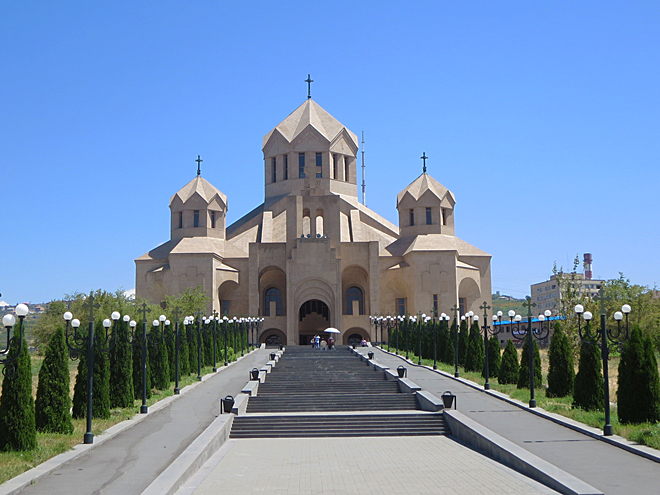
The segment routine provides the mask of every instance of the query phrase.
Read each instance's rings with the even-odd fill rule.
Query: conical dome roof
[[[358,146],[358,140],[356,135],[350,131],[312,99],[308,99],[265,136],[263,140],[264,147],[276,129],[288,142],[292,142],[304,129],[311,125],[313,127],[329,141],[333,141],[335,137],[345,129],[357,148]]]
[[[456,202],[453,193],[428,174],[425,172],[404,189],[397,195],[397,206],[408,192],[414,200],[418,200],[429,190],[442,201],[445,197],[449,197],[452,205]]]
[[[227,205],[227,196],[224,194],[206,180],[200,176],[197,176],[171,197],[170,206],[177,196],[184,204],[196,193],[209,205],[217,194],[220,201],[225,205]]]

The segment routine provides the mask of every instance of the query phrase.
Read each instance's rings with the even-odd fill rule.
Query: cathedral
[[[455,236],[455,195],[425,171],[397,195],[398,227],[359,202],[356,158],[359,147],[357,136],[310,98],[263,137],[265,196],[263,203],[227,227],[228,197],[199,174],[170,198],[171,228],[170,240],[136,259],[136,295],[158,304],[168,295],[176,295],[191,287],[202,286],[209,297],[207,315],[216,310],[223,315],[264,317],[258,341],[291,345],[307,345],[312,337],[330,327],[340,330],[335,342],[343,344],[363,339],[376,341],[375,330],[370,323],[370,315],[433,314],[453,314],[450,309],[457,304],[462,315],[472,310],[476,315],[483,300],[491,304],[490,255]]]

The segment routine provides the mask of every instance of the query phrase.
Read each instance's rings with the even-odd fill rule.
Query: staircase
[[[292,346],[287,348],[277,364],[259,387],[257,396],[250,397],[246,414],[234,418],[230,438],[320,437],[365,436],[440,435],[445,433],[443,414],[418,411],[415,395],[399,393],[398,382],[385,380],[382,372],[376,372],[343,346],[331,351]]]

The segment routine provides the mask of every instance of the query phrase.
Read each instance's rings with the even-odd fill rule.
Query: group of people
[[[334,347],[334,340],[330,335],[326,342],[325,338],[321,339],[321,337],[317,334],[310,341],[312,348],[327,350],[325,349],[332,350]]]

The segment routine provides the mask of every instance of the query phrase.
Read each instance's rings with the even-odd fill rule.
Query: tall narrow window
[[[414,209],[410,209],[409,211],[410,219],[410,226],[414,226],[415,225],[414,220]]]
[[[272,183],[275,183],[276,181],[276,157],[274,157],[270,160],[272,160]]]
[[[350,165],[349,157],[346,156],[344,159],[345,161],[345,173],[344,180],[348,182],[349,180],[350,174],[349,176],[350,167],[349,163]]]
[[[194,228],[199,227],[199,210],[194,210]]]
[[[322,178],[322,153],[318,152],[316,154],[316,178]]]
[[[441,208],[442,220],[442,225],[446,225],[447,224],[446,221],[447,220],[446,217],[447,215],[446,210],[445,208]]]
[[[283,155],[284,162],[283,169],[284,175],[283,180],[288,180],[288,155],[286,154]]]
[[[406,311],[405,298],[396,298],[395,303],[397,315],[405,315]]]
[[[215,211],[211,211],[210,214],[211,224],[211,228],[215,229],[216,222]]]
[[[332,154],[333,166],[333,179],[338,179],[337,161],[337,156],[336,154]]]
[[[178,228],[183,228],[183,212],[179,212],[178,217]]]
[[[282,299],[281,292],[278,288],[272,287],[265,291],[264,304],[264,316],[282,316]],[[275,303],[275,314],[271,314],[271,302]]]
[[[464,315],[466,312],[466,298],[459,298],[459,310],[461,315]]]
[[[220,301],[221,311],[221,315],[229,315],[230,305],[230,301],[228,300],[222,300]]]
[[[427,207],[426,210],[426,223],[427,225],[431,225],[432,223],[432,212],[430,207]]]
[[[436,318],[438,315],[438,296],[437,294],[433,294],[433,313]]]
[[[304,172],[305,164],[305,153],[299,153],[299,178],[305,178],[305,170]]]
[[[363,299],[363,293],[361,289],[357,287],[353,286],[348,289],[346,295],[346,315],[353,315],[353,301],[357,301],[359,314],[364,314]]]

